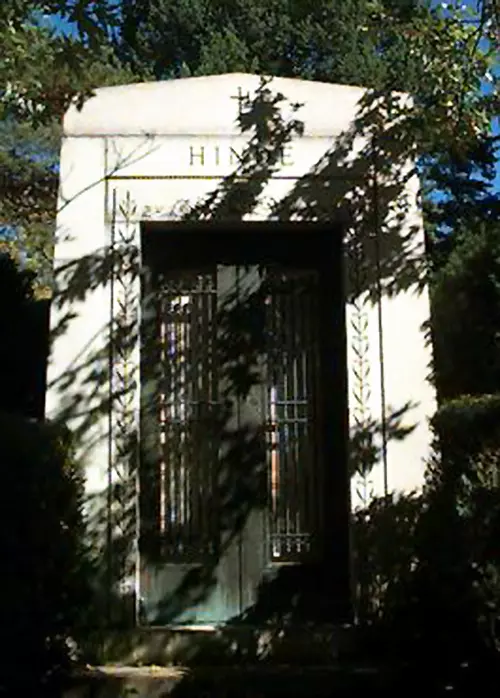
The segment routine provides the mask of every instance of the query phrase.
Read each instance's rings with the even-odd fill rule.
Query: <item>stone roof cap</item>
[[[64,135],[69,136],[210,135],[235,135],[240,133],[237,122],[238,106],[238,94],[254,94],[262,79],[257,75],[238,73],[221,75],[187,78],[100,88],[95,91],[95,95],[87,100],[80,111],[75,104],[69,108],[64,119]],[[332,84],[292,78],[272,78],[268,88],[274,93],[282,93],[290,103],[304,104],[296,116],[305,123],[305,136],[327,136],[340,132],[356,113],[356,106],[365,91],[362,87]]]

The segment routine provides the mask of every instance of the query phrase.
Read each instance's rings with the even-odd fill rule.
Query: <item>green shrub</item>
[[[363,625],[385,623],[390,605],[394,604],[412,573],[416,558],[416,530],[422,514],[423,498],[413,493],[406,495],[391,495],[374,499],[367,507],[354,513],[353,518],[354,566],[358,605],[358,615]]]
[[[69,434],[56,425],[39,423],[0,412],[0,463],[3,484],[0,489],[0,551],[2,562],[2,572],[0,580],[0,627],[4,636],[0,656],[0,685],[7,694],[28,695],[27,689],[39,695],[43,687],[68,661],[67,639],[78,624],[88,599],[89,568],[84,543],[84,522],[82,513],[83,483],[81,475],[74,461]]]
[[[434,378],[440,401],[449,400],[465,395],[483,395],[500,391],[500,347],[498,330],[500,326],[500,226],[491,220],[488,224],[473,224],[462,230],[454,230],[444,245],[453,247],[443,267],[436,274],[431,285],[432,323],[433,330]]]
[[[35,298],[34,283],[35,275],[28,271],[20,269],[15,261],[6,254],[0,254],[0,312],[3,324],[2,339],[0,343],[0,410],[35,418],[42,418],[44,409],[45,376],[49,341],[49,301]]]
[[[500,454],[498,443],[498,397],[464,399],[442,408],[433,420],[434,429],[444,447],[442,455],[435,455],[428,467],[426,487],[420,497],[408,496],[380,498],[356,515],[354,524],[360,620],[370,652],[383,651],[392,659],[397,657],[416,666],[427,688],[434,682],[457,686],[462,681],[463,667],[476,667],[479,673],[492,670],[500,664]]]
[[[465,396],[444,403],[438,410],[432,420],[432,425],[437,441],[437,449],[443,456],[439,464],[440,469],[450,467],[460,468],[460,473],[456,471],[458,477],[474,460],[482,451],[500,449],[500,394],[493,395]],[[431,481],[435,471],[431,469],[429,473]]]

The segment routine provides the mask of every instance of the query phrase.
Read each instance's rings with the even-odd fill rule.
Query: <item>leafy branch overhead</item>
[[[0,34],[3,50],[0,79],[5,88],[1,96],[0,162],[2,189],[0,224],[15,231],[15,243],[48,280],[54,235],[58,154],[61,117],[72,98],[86,99],[96,86],[238,71],[367,86],[373,91],[371,106],[381,114],[391,112],[393,127],[382,135],[396,141],[400,150],[417,159],[429,236],[439,239],[443,232],[465,228],[479,220],[494,220],[499,214],[498,195],[492,190],[496,153],[492,121],[499,108],[494,54],[498,37],[498,11],[494,2],[486,0],[464,6],[459,3],[437,5],[426,0],[322,0],[316,2],[277,0],[235,0],[229,3],[218,0],[130,0],[126,3],[70,0],[4,0],[0,7]],[[47,28],[55,14],[75,29],[64,35]],[[409,91],[414,103],[403,107],[390,101],[393,90]]]
[[[0,34],[3,56],[0,66],[0,82],[6,87],[0,94],[0,232],[4,239],[2,247],[11,249],[15,256],[26,256],[29,265],[39,272],[39,280],[43,283],[50,282],[57,199],[58,165],[62,116],[73,98],[81,101],[90,95],[96,86],[133,82],[135,78],[129,69],[120,65],[109,46],[106,21],[112,20],[98,8],[107,3],[14,2],[7,0],[0,5]],[[58,34],[44,24],[42,15],[55,11],[77,25],[81,33],[69,37]]]

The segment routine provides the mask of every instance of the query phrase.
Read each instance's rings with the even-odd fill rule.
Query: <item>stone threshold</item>
[[[263,664],[251,664],[186,667],[178,666],[143,666],[105,665],[85,668],[75,674],[72,687],[63,694],[63,698],[124,698],[128,696],[138,698],[253,698],[325,698],[332,695],[350,695],[355,691],[384,687],[384,671],[377,667],[356,665],[346,666],[338,664],[315,666],[304,666],[285,664]]]
[[[156,627],[106,631],[89,642],[84,656],[91,657],[93,664],[103,666],[163,666],[167,667],[176,666],[242,666],[289,665],[313,666],[338,665],[338,661],[350,658],[355,643],[351,626],[316,626],[262,627],[250,626],[227,626],[215,628],[205,626],[168,628]]]
[[[180,679],[192,676],[199,676],[207,674],[214,675],[256,675],[263,676],[289,674],[287,675],[300,674],[316,675],[321,674],[335,675],[347,672],[360,675],[374,674],[378,673],[379,669],[369,666],[319,665],[308,665],[300,666],[289,664],[262,663],[258,664],[223,665],[187,667],[179,666],[159,666],[155,665],[141,666],[106,665],[90,667],[75,673],[82,678],[103,676],[121,678],[152,676],[160,678],[171,678]]]

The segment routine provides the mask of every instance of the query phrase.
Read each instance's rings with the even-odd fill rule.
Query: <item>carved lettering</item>
[[[202,145],[189,145],[189,167],[201,167],[205,168],[226,166],[233,167],[240,165],[242,163],[243,153],[242,149],[230,145],[226,146],[216,145],[212,146]],[[293,154],[293,144],[290,143],[283,146],[280,156],[280,162],[283,167],[289,167],[294,165]]]
[[[282,150],[281,157],[281,163],[284,167],[288,166],[292,166],[294,164],[293,160],[292,151],[292,145],[293,144],[289,143],[284,145]]]
[[[195,152],[194,146],[190,146],[190,166],[193,166],[197,157],[198,159],[198,164],[205,165],[205,146],[200,146],[198,152]]]
[[[233,147],[230,147],[229,153],[230,165],[235,165],[240,163],[242,158],[242,155],[236,151]]]

